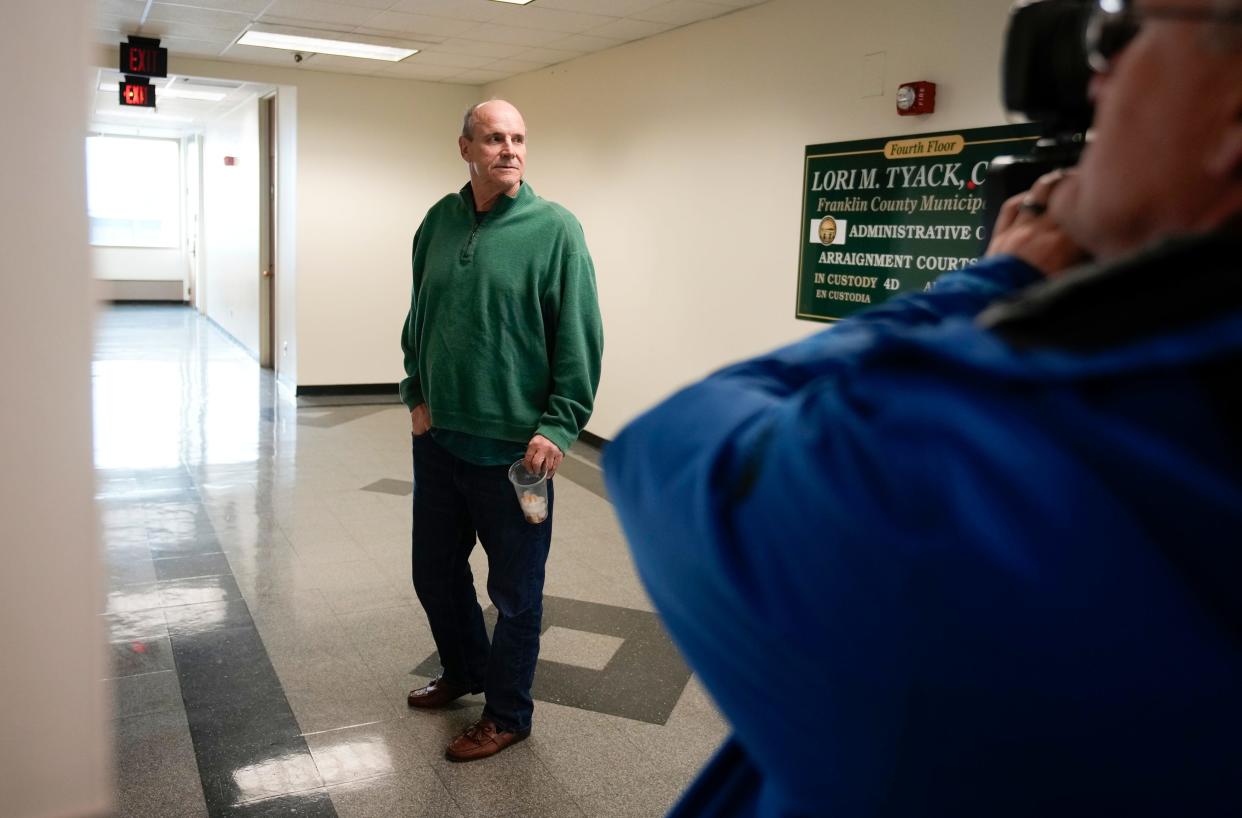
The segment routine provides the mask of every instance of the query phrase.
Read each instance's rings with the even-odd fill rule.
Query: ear
[[[1215,141],[1215,145],[1206,155],[1205,168],[1212,178],[1225,180],[1242,178],[1242,120],[1231,123],[1226,127]]]
[[[1217,136],[1206,153],[1204,166],[1210,177],[1225,180],[1242,178],[1242,89],[1235,87],[1225,91],[1225,120]]]
[[[470,142],[465,136],[459,136],[459,149],[462,160],[470,161],[467,153]]]

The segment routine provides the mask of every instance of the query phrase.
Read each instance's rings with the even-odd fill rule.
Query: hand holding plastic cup
[[[523,460],[519,460],[510,467],[508,475],[517,495],[522,511],[528,522],[535,524],[541,523],[547,518],[548,506],[546,473],[533,473],[526,469]]]

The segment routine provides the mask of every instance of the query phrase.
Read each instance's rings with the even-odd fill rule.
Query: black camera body
[[[1019,0],[1011,10],[1002,63],[1002,87],[1004,108],[1041,124],[1041,137],[1031,152],[1022,156],[999,156],[990,163],[985,198],[985,220],[989,233],[1002,204],[1012,195],[1028,189],[1040,176],[1052,170],[1076,165],[1085,143],[1085,133],[1095,113],[1087,91],[1092,74],[1086,51],[1086,31],[1095,3],[1084,0]]]

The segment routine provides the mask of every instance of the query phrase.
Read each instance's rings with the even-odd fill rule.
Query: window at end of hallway
[[[104,135],[93,135],[86,139],[87,197],[90,243],[97,246],[154,247],[178,247],[180,239],[180,145],[176,140]]]

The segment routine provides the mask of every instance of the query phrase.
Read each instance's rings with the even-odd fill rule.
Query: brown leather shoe
[[[445,755],[448,760],[458,762],[472,761],[492,756],[511,745],[521,741],[529,736],[529,731],[519,733],[501,731],[495,723],[489,719],[484,718],[479,720],[469,727],[446,747]]]
[[[440,708],[465,695],[481,692],[480,690],[473,690],[466,687],[444,682],[443,677],[439,677],[423,687],[413,690],[408,694],[407,703],[410,707],[425,708]]]

